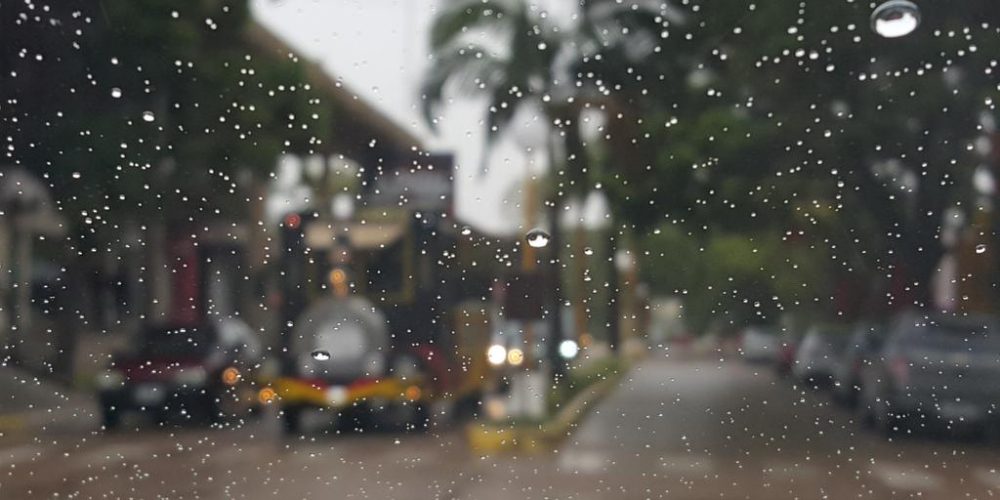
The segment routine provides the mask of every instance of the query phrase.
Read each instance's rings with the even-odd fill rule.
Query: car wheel
[[[897,414],[892,407],[891,403],[885,396],[881,395],[871,401],[871,410],[873,417],[873,421],[876,429],[889,439],[906,433],[907,427],[907,420],[905,415]]]
[[[461,422],[473,420],[479,417],[483,399],[482,394],[477,393],[462,398],[454,402],[452,412],[455,420]]]
[[[301,434],[302,407],[298,406],[289,406],[282,408],[282,430],[287,435],[297,435]]]
[[[861,386],[860,382],[853,382],[846,390],[844,397],[844,403],[847,408],[852,409],[859,405],[859,401],[861,390]]]
[[[418,432],[416,433],[426,432],[430,427],[430,413],[426,405],[420,404],[415,404],[413,410],[413,415],[411,420],[407,425],[405,430],[409,432]]]
[[[119,409],[109,406],[105,406],[102,410],[102,425],[105,430],[110,431],[116,430],[120,426],[121,420],[121,413]]]
[[[875,420],[873,411],[876,403],[875,396],[871,390],[863,388],[861,393],[858,398],[858,401],[854,409],[854,414],[857,421],[867,428],[874,427]]]

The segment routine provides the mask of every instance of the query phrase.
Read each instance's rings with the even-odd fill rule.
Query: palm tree
[[[506,130],[518,110],[531,106],[541,109],[548,122],[571,131],[557,136],[550,132],[547,138],[552,179],[559,180],[554,174],[564,164],[556,158],[557,142],[561,137],[568,158],[584,158],[575,125],[578,112],[573,95],[574,89],[569,80],[568,63],[574,60],[573,45],[569,36],[558,26],[548,22],[544,14],[522,0],[464,0],[450,5],[435,19],[431,34],[431,48],[435,63],[423,86],[425,119],[433,129],[438,121],[434,113],[449,91],[471,96],[487,96],[489,109],[481,169],[485,170],[490,153],[498,136]],[[557,181],[548,198],[547,208],[551,226],[551,247],[556,256],[552,259],[553,292],[550,322],[549,356],[556,372],[561,371],[561,363],[557,362],[561,323],[561,302],[559,298],[559,269],[558,255],[563,244],[558,224],[559,208],[563,205],[564,191]]]

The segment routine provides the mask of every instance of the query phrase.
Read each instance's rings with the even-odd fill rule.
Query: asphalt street
[[[515,499],[747,498],[776,499],[917,498],[928,499],[993,498],[1000,493],[1000,454],[996,440],[948,436],[919,436],[890,440],[858,424],[849,412],[833,405],[825,394],[796,387],[790,381],[779,379],[768,369],[733,360],[679,360],[660,352],[635,365],[618,388],[592,411],[559,449],[528,455],[481,455],[468,451],[460,428],[440,426],[423,435],[388,434],[339,434],[317,422],[305,438],[283,438],[273,415],[244,426],[157,429],[150,423],[112,434],[100,433],[94,425],[50,426],[41,431],[12,432],[0,439],[0,498],[283,498]],[[93,417],[80,410],[78,418],[84,422]]]

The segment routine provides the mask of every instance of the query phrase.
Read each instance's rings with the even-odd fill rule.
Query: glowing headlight
[[[228,367],[222,372],[221,377],[224,384],[231,386],[236,384],[241,379],[241,375],[238,369],[234,367]]]
[[[178,370],[174,375],[174,382],[180,385],[193,386],[199,386],[204,384],[207,378],[207,375],[204,369],[199,367],[192,367]]]
[[[507,352],[504,346],[497,344],[493,344],[487,351],[487,360],[491,365],[498,366],[503,364],[507,357]]]
[[[98,376],[96,382],[99,387],[103,389],[109,389],[122,386],[124,379],[124,374],[118,370],[110,370],[103,373]]]
[[[349,401],[349,392],[344,386],[331,386],[326,391],[326,398],[329,405],[337,407],[346,405]]]
[[[524,360],[524,353],[521,349],[515,348],[511,348],[507,353],[507,362],[513,366],[518,366],[522,364]]]
[[[571,340],[565,340],[560,343],[559,348],[559,354],[565,359],[572,359],[576,357],[579,351],[579,346],[575,341]]]

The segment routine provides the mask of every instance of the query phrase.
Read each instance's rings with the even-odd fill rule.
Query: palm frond
[[[453,2],[454,4],[446,7],[435,19],[431,28],[430,41],[430,47],[433,53],[445,48],[459,40],[471,29],[478,26],[488,26],[494,29],[500,27],[505,21],[518,15],[521,6],[520,2],[512,2],[501,0],[465,0]]]
[[[490,52],[484,46],[470,45],[457,50],[442,51],[437,55],[436,62],[424,79],[422,86],[422,110],[425,121],[432,129],[436,128],[433,115],[437,107],[444,99],[444,94],[449,85],[454,85],[459,92],[468,95],[479,93],[497,84],[502,77],[505,62]]]

